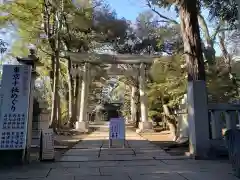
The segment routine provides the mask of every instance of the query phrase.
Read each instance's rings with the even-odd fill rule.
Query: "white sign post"
[[[27,147],[28,125],[29,127],[28,119],[29,114],[28,112],[29,108],[29,104],[31,83],[31,67],[24,65],[3,65],[3,72],[1,88],[2,103],[0,109],[0,154],[4,151],[19,150],[24,150],[20,153],[24,156]]]
[[[123,118],[112,118],[110,119],[109,130],[109,148],[113,147],[112,146],[112,140],[122,140],[123,142],[123,147],[125,147],[125,122]]]

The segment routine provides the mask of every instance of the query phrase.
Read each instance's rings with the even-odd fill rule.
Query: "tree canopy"
[[[162,111],[162,104],[167,103],[172,107],[177,107],[181,99],[186,92],[187,74],[193,75],[197,72],[196,78],[205,79],[205,71],[209,92],[209,100],[213,102],[223,102],[238,97],[237,89],[238,85],[236,69],[238,64],[232,60],[231,52],[226,44],[227,39],[224,35],[230,32],[234,38],[233,30],[237,20],[237,3],[228,0],[214,1],[203,0],[199,1],[192,13],[197,16],[193,18],[189,13],[191,9],[187,9],[175,2],[181,1],[155,0],[146,0],[149,10],[140,13],[135,22],[131,22],[126,19],[118,17],[116,12],[106,3],[97,1],[83,5],[71,0],[58,1],[40,0],[35,1],[29,0],[23,1],[18,0],[14,1],[8,1],[0,5],[0,9],[4,14],[0,19],[0,25],[5,28],[10,26],[14,27],[18,37],[8,54],[14,57],[27,55],[28,45],[34,45],[43,66],[38,68],[39,77],[42,87],[40,95],[46,99],[52,109],[52,120],[58,119],[57,113],[63,116],[64,122],[68,121],[75,122],[77,117],[77,112],[81,83],[81,76],[72,74],[72,70],[81,68],[83,64],[74,64],[69,57],[64,56],[64,51],[77,52],[88,52],[107,44],[119,53],[132,54],[158,55],[160,57],[147,69],[149,73],[148,80],[148,87],[149,109],[150,115],[157,114]],[[108,79],[104,65],[90,67],[95,72],[90,89],[89,107],[99,102],[101,91],[106,82],[101,77]],[[130,94],[131,86],[137,87],[138,79],[134,77],[121,77],[118,89],[112,93],[115,99],[125,98],[122,110],[126,112],[130,110]],[[181,17],[179,22],[160,13],[159,8],[168,9],[173,6]],[[223,56],[216,57],[215,45],[219,40]],[[216,28],[210,29],[207,22],[208,18],[215,22]],[[0,40],[0,52],[6,51],[6,44]],[[208,9],[209,17],[201,15],[203,9]],[[195,18],[194,25],[186,20]],[[195,54],[197,58],[192,58],[191,53]],[[134,68],[130,64],[127,68]],[[184,0],[185,4],[191,1]],[[184,19],[184,15],[190,17]],[[187,27],[185,32],[183,26]]]

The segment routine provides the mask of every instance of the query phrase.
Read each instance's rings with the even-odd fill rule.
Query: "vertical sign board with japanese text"
[[[31,82],[31,67],[26,65],[4,65],[3,67],[2,86],[1,91],[2,99],[2,103],[0,111],[0,153],[2,149],[3,150],[25,150],[26,146],[28,126],[28,118],[29,102]]]
[[[110,119],[109,130],[109,139],[114,140],[112,139],[117,139],[124,140],[125,138],[125,122],[123,118],[112,118]]]
[[[53,129],[43,129],[42,132],[42,154],[41,159],[44,160],[54,160],[55,153],[54,146],[54,134]]]

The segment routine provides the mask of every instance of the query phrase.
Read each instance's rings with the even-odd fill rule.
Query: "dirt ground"
[[[160,131],[162,132],[146,133],[141,134],[141,136],[148,140],[154,144],[155,144],[166,151],[168,153],[173,156],[181,156],[185,155],[186,152],[188,152],[188,145],[180,146],[182,147],[177,146],[175,142],[171,140],[170,133],[169,131]]]

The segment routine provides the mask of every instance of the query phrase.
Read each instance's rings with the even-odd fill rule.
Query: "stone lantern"
[[[17,61],[21,64],[27,65],[31,65],[32,67],[32,73],[36,74],[36,67],[40,65],[42,65],[39,60],[39,59],[36,55],[36,50],[32,48],[30,50],[29,48],[29,53],[30,53],[27,57],[19,58],[21,57],[16,57]]]

